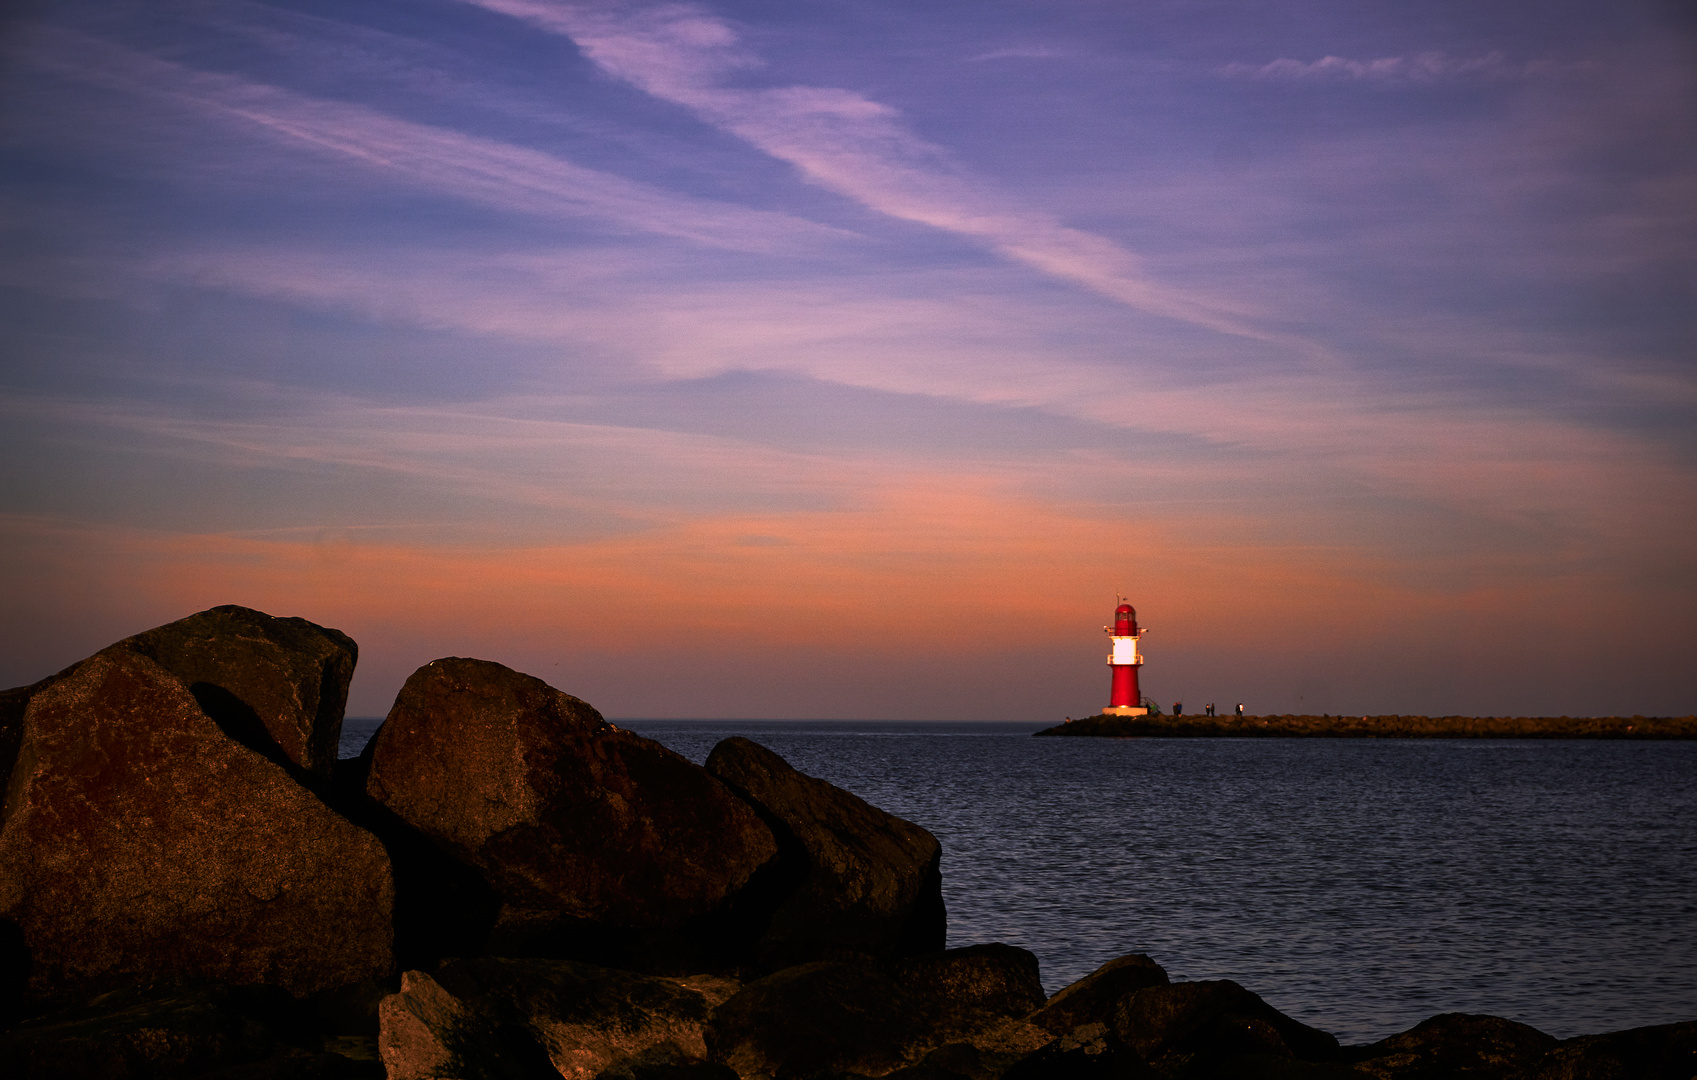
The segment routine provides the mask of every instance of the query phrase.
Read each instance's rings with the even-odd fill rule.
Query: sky
[[[1662,0],[858,0],[578,3],[555,0],[72,0],[12,4],[0,32],[0,686],[31,682],[131,633],[225,602],[336,626],[361,644],[349,715],[383,715],[409,672],[440,655],[481,656],[534,674],[615,716],[1060,721],[1107,705],[1105,624],[1124,595],[1145,624],[1143,690],[1167,709],[1485,715],[1689,715],[1697,703],[1697,17]]]

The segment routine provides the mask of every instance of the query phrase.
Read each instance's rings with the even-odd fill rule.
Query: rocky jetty
[[[1479,1078],[1690,1077],[1697,1062],[1697,1022],[1558,1040],[1509,1019],[1446,1013],[1372,1046],[1344,1047],[1231,981],[1175,982],[1147,955],[1122,956],[1047,999],[1031,952],[993,942],[946,950],[937,838],[739,738],[720,743],[703,768],[605,721],[591,706],[532,677],[486,661],[447,657],[418,669],[360,760],[336,763],[332,756],[356,651],[345,634],[226,606],[135,636],[36,684],[0,693],[0,1076],[22,1080],[152,1080],[387,1077],[394,1080],[1071,1080],[1075,1078]]]
[[[1040,736],[1128,737],[1339,738],[1550,739],[1631,739],[1638,740],[1697,739],[1697,716],[1572,718],[1568,717],[1358,716],[1305,715],[1217,716],[1182,714],[1142,716],[1100,715],[1073,720],[1034,733]]]

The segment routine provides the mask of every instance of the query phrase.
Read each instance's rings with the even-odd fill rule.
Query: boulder
[[[784,969],[749,984],[715,1011],[707,1037],[712,1060],[728,1065],[744,1080],[757,1080],[849,1072],[876,1077],[917,1061],[934,1046],[926,1044],[926,1023],[900,985],[877,965],[868,961],[820,961]]]
[[[236,605],[222,605],[128,638],[109,647],[146,656],[179,678],[210,717],[230,736],[261,754],[299,770],[314,785],[328,784],[336,761],[346,699],[357,656],[357,645],[347,635],[300,618],[281,618]]]
[[[1533,1080],[1688,1080],[1697,1075],[1697,1021],[1643,1027],[1605,1034],[1578,1037],[1559,1042],[1528,1075]]]
[[[1360,1071],[1383,1080],[1441,1080],[1446,1077],[1523,1077],[1555,1047],[1558,1040],[1527,1025],[1493,1016],[1447,1012],[1430,1018],[1412,1028],[1365,1047],[1353,1048],[1346,1055]]]
[[[1064,1035],[1083,1024],[1111,1024],[1116,1004],[1120,999],[1139,990],[1169,984],[1169,978],[1164,969],[1145,954],[1130,954],[1108,962],[1090,974],[1057,992],[1042,1008],[1029,1018],[1032,1023],[1056,1035]]]
[[[390,865],[381,843],[331,810],[275,763],[226,736],[177,677],[137,651],[106,649],[31,698],[26,712],[0,830],[0,918],[16,923],[28,953],[30,994],[59,1001],[170,975],[279,986],[303,994],[386,974],[391,966]]]
[[[745,738],[735,737],[719,742],[707,760],[706,769],[754,806],[777,837],[792,886],[770,916],[757,946],[757,956],[769,970],[809,960],[855,955],[902,956],[941,950],[946,940],[946,917],[941,890],[939,842],[924,828],[878,809],[830,783],[799,773],[773,752]]]
[[[1161,1080],[1161,1076],[1134,1050],[1121,1041],[1104,1023],[1085,1023],[1077,1026],[1064,1035],[1017,1062],[1001,1075],[1001,1080]]]
[[[1028,950],[994,942],[906,958],[890,966],[891,975],[928,1023],[927,1038],[933,1045],[972,1041],[1006,1021],[1024,1017],[1045,1003],[1037,957]]]
[[[324,1051],[310,1024],[309,1010],[283,991],[272,988],[235,989],[213,985],[182,984],[108,993],[89,1003],[25,1022],[0,1035],[0,1074],[15,1080],[172,1080],[189,1077],[228,1080],[240,1077],[336,1078],[381,1077],[381,1071]]]
[[[737,985],[714,977],[673,978],[643,975],[561,960],[480,958],[447,961],[434,976],[415,971],[404,973],[401,992],[382,1001],[379,1047],[389,1080],[425,1080],[432,1077],[561,1077],[576,1080],[706,1065],[704,1027],[713,1007],[731,996]]]
[[[1310,1062],[1330,1062],[1340,1054],[1335,1037],[1287,1017],[1238,984],[1227,979],[1152,986],[1122,997],[1115,1003],[1111,1027],[1116,1035],[1162,1072],[1214,1072],[1219,1064],[1237,1057],[1292,1058]]]
[[[0,792],[4,791],[15,764],[23,732],[23,720],[29,704],[35,694],[45,689],[70,672],[66,671],[29,685],[0,691]]]
[[[121,992],[109,994],[89,1005],[30,1021],[0,1035],[0,1072],[9,1077],[35,1080],[191,1076],[221,1066],[258,1060],[276,1051],[276,1039],[269,1030],[232,1006],[227,994],[213,994],[200,989],[152,994]]]
[[[430,1078],[453,1078],[457,1080],[552,1080],[558,1074],[532,1033],[523,1027],[485,1015],[451,995],[423,971],[403,972],[399,994],[385,998],[379,1009],[380,1024],[379,1053],[389,1080],[426,1080]]]
[[[707,1039],[712,1059],[729,1066],[745,1079],[848,1073],[876,1076],[921,1063],[935,1052],[954,1043],[953,1055],[993,1059],[1004,1067],[1052,1039],[1049,1035],[1018,1020],[1043,1000],[1035,956],[1006,945],[987,945],[940,952],[887,965],[868,960],[819,961],[784,969],[749,984],[714,1011]],[[926,1068],[943,1067],[934,1059]]]
[[[368,747],[367,793],[387,812],[484,878],[502,905],[487,952],[628,961],[627,953],[666,967],[665,950],[690,936],[711,946],[713,934],[665,935],[732,908],[730,902],[777,854],[776,840],[754,812],[709,773],[659,744],[607,724],[591,706],[532,677],[491,662],[450,657],[426,665],[411,676]]]

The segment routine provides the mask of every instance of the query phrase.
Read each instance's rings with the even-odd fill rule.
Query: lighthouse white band
[[[1144,662],[1137,650],[1137,637],[1126,636],[1124,637],[1116,636],[1112,639],[1112,649],[1107,662],[1111,665],[1140,665]]]

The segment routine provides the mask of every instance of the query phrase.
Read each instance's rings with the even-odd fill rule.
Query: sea
[[[767,746],[796,767],[928,829],[940,839],[949,947],[1000,941],[1033,951],[1050,994],[1127,952],[1147,953],[1177,980],[1234,979],[1285,1013],[1353,1044],[1376,1041],[1437,1013],[1457,1011],[1508,1017],[1560,1038],[1697,1018],[1697,741],[1032,738],[1043,725],[1022,723],[614,720],[700,764],[720,739],[739,734]],[[348,720],[342,754],[356,755],[378,720]]]

